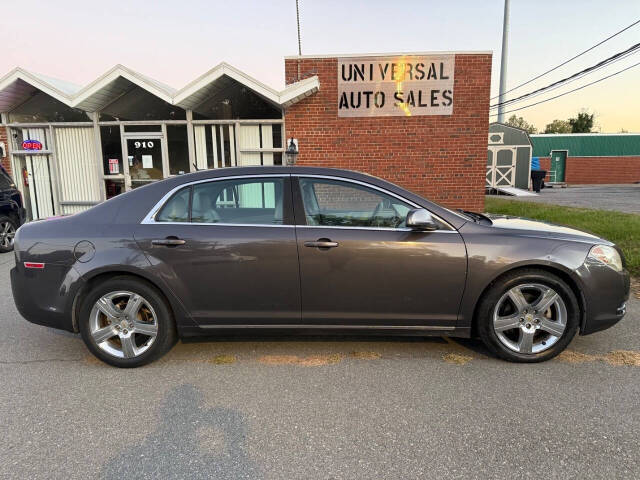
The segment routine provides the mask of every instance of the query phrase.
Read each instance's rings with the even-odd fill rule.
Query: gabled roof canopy
[[[117,65],[80,90],[75,96],[73,100],[75,106],[87,111],[96,111],[107,105],[137,86],[149,92],[168,103],[172,103],[172,97],[175,92],[172,88],[127,68],[121,65]]]
[[[0,79],[0,111],[7,112],[24,102],[40,91],[71,107],[90,112],[99,111],[136,88],[141,88],[171,105],[176,105],[185,109],[192,109],[234,84],[239,84],[253,92],[276,108],[284,108],[319,90],[319,77],[312,77],[290,85],[281,91],[273,89],[226,63],[221,63],[178,91],[173,88],[121,65],[117,65],[84,87],[30,72],[20,68],[16,68]]]
[[[223,62],[187,85],[175,94],[174,103],[186,109],[190,109],[200,104],[212,94],[222,90],[230,85],[234,80],[239,83],[252,90],[266,100],[280,107],[279,92],[254,79],[228,64]]]
[[[0,79],[0,111],[5,112],[10,110],[23,103],[40,91],[71,107],[72,96],[79,91],[80,87],[71,83],[31,72],[18,67],[13,70]]]

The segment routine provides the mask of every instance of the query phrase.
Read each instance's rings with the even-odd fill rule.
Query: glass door
[[[168,172],[164,171],[165,162],[164,155],[165,148],[164,144],[165,138],[161,135],[153,135],[145,134],[141,135],[131,134],[127,134],[125,143],[126,147],[125,157],[127,161],[128,171],[132,189],[155,180],[160,180],[168,176]]]

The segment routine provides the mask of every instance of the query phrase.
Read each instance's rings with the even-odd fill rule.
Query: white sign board
[[[338,117],[446,115],[452,115],[454,98],[453,92],[455,63],[455,54],[442,55],[373,57],[351,58],[338,58]]]
[[[142,168],[147,169],[153,168],[153,159],[152,155],[142,155]]]

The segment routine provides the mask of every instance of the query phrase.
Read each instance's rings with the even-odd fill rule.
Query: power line
[[[612,56],[574,74],[533,91],[515,98],[504,101],[490,106],[491,109],[518,102],[535,94],[536,95],[552,88],[555,88],[563,84],[576,79],[617,61],[639,50],[640,48],[640,42],[627,49]]]
[[[557,85],[551,86],[547,89],[543,91],[535,91],[528,95],[527,94],[527,98],[533,98],[541,95],[546,92],[552,91],[581,78],[600,69],[613,64],[635,54],[640,50],[637,50],[626,54],[609,63],[599,66],[595,68],[591,71],[586,73],[582,73],[575,77],[568,80],[564,83]],[[504,104],[510,103],[508,104],[517,103],[515,98],[513,102],[509,101],[505,101]],[[495,107],[491,107],[491,109],[495,109]],[[518,102],[523,100],[517,100]]]
[[[500,95],[495,96],[490,99],[491,100],[502,97],[508,93],[513,91],[534,81],[556,70],[561,67],[585,54],[608,41],[627,30],[640,23],[640,19],[639,19],[626,27],[603,40],[589,48],[565,61],[558,65],[542,73],[533,78],[510,89],[506,91]]]
[[[504,112],[505,114],[514,112],[528,108],[543,103],[550,101],[582,89],[605,80],[612,77],[622,73],[630,69],[640,65],[640,62],[637,63],[616,72],[606,76],[597,80],[576,88],[555,96],[521,107]],[[497,112],[493,114],[490,114],[490,116],[497,116]]]

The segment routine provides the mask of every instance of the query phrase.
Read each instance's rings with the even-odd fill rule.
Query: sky
[[[119,63],[179,89],[223,60],[272,87],[284,87],[284,56],[297,54],[295,0],[246,1],[184,0],[110,1],[30,0],[27,5],[17,1],[13,8],[4,8],[0,30],[0,76],[17,66],[33,71],[84,85]],[[492,97],[498,93],[504,0],[341,1],[299,0],[303,54],[451,51],[493,51]],[[511,0],[511,19],[507,86],[515,86],[579,53],[640,18],[640,0]],[[541,130],[554,119],[567,119],[584,109],[596,115],[596,127],[603,132],[640,131],[640,65],[615,77],[556,100],[516,112]],[[509,94],[518,96],[574,73],[640,41],[640,24],[558,70]],[[555,91],[554,95],[597,79],[640,61],[640,52]],[[535,102],[553,95],[537,96]],[[515,108],[532,102],[520,102]]]

